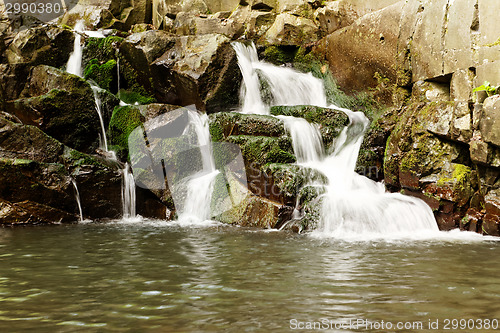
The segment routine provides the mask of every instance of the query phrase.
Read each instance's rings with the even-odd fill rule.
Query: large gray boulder
[[[199,36],[184,36],[176,38],[175,45],[151,64],[151,71],[161,80],[157,80],[155,84],[156,96],[159,101],[170,104],[185,106],[194,104],[200,110],[205,110],[209,113],[219,111],[227,111],[231,108],[237,106],[239,102],[238,93],[241,80],[241,74],[238,67],[235,52],[231,46],[228,38],[219,34],[210,34]]]

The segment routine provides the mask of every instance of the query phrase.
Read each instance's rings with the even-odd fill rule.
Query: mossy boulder
[[[472,194],[478,190],[477,182],[473,181],[475,173],[470,166],[469,149],[456,142],[451,141],[445,134],[448,127],[444,124],[440,125],[432,119],[436,118],[435,108],[444,109],[448,108],[449,102],[434,102],[432,103],[413,103],[403,109],[395,126],[387,141],[384,162],[384,174],[386,184],[393,190],[405,189],[405,193],[419,197],[429,204],[434,211],[439,227],[446,230],[460,226],[460,220],[468,209],[468,204]]]
[[[245,114],[230,112],[226,112],[222,113],[210,114],[210,133],[211,131],[213,141],[221,141],[232,135],[242,135],[265,136],[279,137],[285,135],[284,125],[282,121],[272,116]]]
[[[264,179],[268,182],[267,186],[261,186],[261,190],[263,188],[273,195],[271,197],[287,206],[296,207],[297,199],[301,198],[301,204],[312,199],[301,195],[303,188],[310,184],[324,185],[328,183],[327,178],[320,172],[310,168],[295,164],[288,164],[274,163],[265,165],[262,169],[264,175]]]
[[[230,192],[233,199],[228,205],[223,206],[218,215],[214,216],[215,219],[224,223],[250,227],[269,228],[274,228],[278,226],[280,222],[282,213],[282,204],[253,194],[242,184],[237,179],[229,178],[228,183]]]
[[[292,163],[296,162],[291,143],[291,141],[288,137],[284,136],[278,138],[276,137],[255,136],[243,135],[231,135],[225,141],[239,145],[242,151],[244,159],[250,164],[251,162],[255,166],[262,166],[269,163]]]
[[[109,91],[113,89],[116,94],[117,90],[112,88],[117,87],[117,65],[116,60],[109,60],[101,65],[97,59],[92,59],[87,66],[84,71],[84,78],[87,80],[91,80],[97,83],[100,87]]]
[[[109,125],[110,144],[120,147],[123,151],[128,151],[128,139],[133,130],[144,123],[145,117],[141,113],[137,106],[132,106],[128,105],[126,106],[116,107],[113,113]]]
[[[451,163],[449,167],[442,169],[440,173],[436,175],[432,175],[420,180],[423,182],[427,180],[432,180],[437,179],[437,182],[432,182],[424,188],[424,193],[431,195],[456,203],[459,208],[467,204],[473,193],[473,189],[471,184],[472,178],[472,171],[470,167],[462,164]]]
[[[110,60],[116,60],[117,52],[124,40],[124,38],[119,36],[109,36],[105,38],[101,38],[91,37],[86,39],[83,51],[83,57],[82,61],[85,66],[93,60],[96,59],[100,63],[104,63]]]
[[[128,38],[126,39],[119,36],[109,36],[105,38],[87,38],[83,52],[84,74],[86,78],[94,80],[100,87],[119,95],[121,99],[130,104],[146,104],[154,101],[151,79],[152,75],[149,70],[149,63],[141,49],[136,49]],[[155,47],[161,49],[162,44],[159,44]],[[141,34],[133,34],[132,37],[136,36]],[[136,41],[133,37],[131,40]],[[121,91],[117,91],[119,87]]]

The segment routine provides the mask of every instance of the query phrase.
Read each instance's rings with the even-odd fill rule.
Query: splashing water
[[[384,185],[359,175],[354,171],[364,132],[370,122],[363,113],[340,108],[334,105],[328,105],[322,81],[309,74],[300,73],[288,68],[278,67],[258,60],[257,52],[254,45],[245,46],[241,43],[234,43],[233,46],[237,54],[239,65],[243,76],[242,89],[244,93],[241,113],[269,114],[270,105],[311,105],[330,108],[342,111],[349,116],[350,123],[336,139],[330,153],[326,154],[323,147],[320,133],[317,127],[303,119],[279,116],[292,138],[293,148],[299,164],[321,171],[328,179],[328,185],[322,199],[321,217],[316,235],[343,238],[384,237],[391,235],[406,235],[418,232],[438,232],[438,228],[431,209],[420,199],[386,192]],[[267,104],[262,100],[260,80],[266,80],[271,98]]]

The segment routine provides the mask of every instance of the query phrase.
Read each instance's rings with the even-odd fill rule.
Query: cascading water
[[[72,178],[71,177],[71,181],[75,191],[75,198],[77,202],[78,207],[80,216],[80,222],[84,222],[83,215],[81,204],[80,196],[76,181]]]
[[[326,107],[327,102],[322,82],[309,73],[307,74],[297,72],[290,68],[280,67],[261,61],[259,61],[256,48],[254,44],[248,45],[241,43],[232,43],[237,55],[238,64],[242,74],[243,80],[241,89],[242,113],[255,114],[269,114],[269,106],[264,103],[261,96],[261,80],[265,80],[268,85],[272,96],[272,105],[314,105]]]
[[[202,170],[191,176],[187,183],[187,191],[183,206],[179,216],[179,221],[202,221],[210,219],[211,215],[211,200],[215,179],[219,172],[216,168],[212,153],[211,142],[211,138],[209,128],[208,116],[194,111],[188,111],[190,126],[187,128],[192,128],[196,134],[197,140],[197,145],[200,149],[202,161]]]
[[[269,114],[269,106],[262,100],[260,78],[267,82],[271,100],[270,105],[312,105],[340,110],[346,113],[350,119],[350,125],[344,129],[335,142],[332,151],[328,156],[324,151],[319,130],[313,125],[309,124],[303,119],[280,116],[292,138],[293,148],[299,163],[322,172],[328,179],[325,193],[322,197],[322,208],[319,232],[341,238],[368,236],[384,237],[388,235],[401,234],[407,235],[416,232],[437,232],[438,228],[431,209],[422,201],[415,198],[386,192],[384,185],[359,175],[354,171],[364,131],[368,124],[368,120],[363,113],[350,111],[333,105],[328,105],[322,81],[309,74],[300,73],[288,68],[278,67],[258,60],[255,45],[246,46],[241,43],[233,43],[236,52],[243,78],[242,86],[243,96],[242,113]]]
[[[75,24],[74,28],[75,34],[74,32],[75,37],[74,42],[74,49],[70,56],[65,70],[69,73],[80,76],[82,75],[82,62],[83,46],[81,42],[82,37],[81,34],[84,30],[84,26],[83,21],[79,21]]]
[[[123,218],[128,219],[136,217],[136,187],[133,174],[130,172],[128,163],[126,163],[124,168],[122,171],[123,176],[122,193],[122,198]]]

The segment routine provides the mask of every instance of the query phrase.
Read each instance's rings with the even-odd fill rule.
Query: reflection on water
[[[39,332],[107,331],[190,332],[243,331],[247,332],[290,331],[290,320],[315,321],[325,318],[337,321],[364,319],[375,321],[423,321],[450,318],[500,318],[500,277],[497,260],[500,254],[500,243],[475,237],[451,236],[444,240],[350,242],[277,232],[266,232],[218,225],[190,226],[160,222],[132,223],[86,224],[30,228],[0,229],[0,332],[35,330]]]

